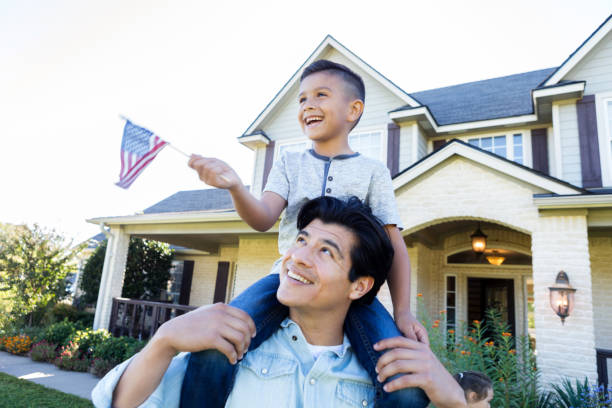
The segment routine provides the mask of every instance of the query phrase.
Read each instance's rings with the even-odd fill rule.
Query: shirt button
[[[327,188],[326,191],[326,193],[331,193],[332,189],[331,191],[331,188]]]
[[[265,375],[265,374],[269,373],[268,372],[267,368],[263,368],[261,371],[261,373]]]
[[[297,336],[293,335],[292,338],[293,341],[297,341]]]
[[[313,385],[314,385],[316,381],[314,380],[316,379],[311,378],[310,380],[310,384]]]
[[[333,177],[332,176],[328,176],[328,181],[332,181],[333,179]]]
[[[363,400],[362,403],[362,404],[365,408],[368,404],[367,400]]]

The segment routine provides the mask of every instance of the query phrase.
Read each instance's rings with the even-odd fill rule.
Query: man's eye
[[[302,237],[298,237],[296,240],[297,243],[301,243],[305,242],[305,239]]]
[[[325,253],[326,255],[333,256],[332,251],[328,248],[323,247],[321,250],[321,252]]]

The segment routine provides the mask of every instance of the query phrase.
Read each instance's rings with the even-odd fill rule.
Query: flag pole
[[[179,149],[172,144],[168,142],[168,146],[170,147],[179,153],[183,155],[188,158],[192,157],[183,151]]]

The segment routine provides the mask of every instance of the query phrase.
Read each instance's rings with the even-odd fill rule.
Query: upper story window
[[[522,133],[516,133],[507,135],[480,137],[481,138],[469,138],[467,142],[480,148],[521,164],[525,164],[524,155],[524,139]]]
[[[360,153],[366,156],[377,160],[384,161],[383,154],[383,145],[382,141],[383,135],[383,131],[371,131],[367,132],[350,133],[349,137],[349,144],[352,150]]]
[[[311,146],[311,142],[308,140],[292,140],[294,141],[281,142],[277,143],[277,149],[275,157],[280,157],[282,153],[286,151],[293,152],[300,152],[309,149]]]

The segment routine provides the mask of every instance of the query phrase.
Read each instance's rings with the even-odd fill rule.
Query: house
[[[396,197],[405,228],[402,232],[411,260],[413,309],[419,292],[429,312],[447,311],[449,329],[461,321],[480,319],[486,307],[497,306],[518,336],[530,332],[536,339],[538,365],[545,383],[558,381],[559,375],[597,380],[599,355],[600,378],[605,375],[605,353],[612,348],[612,250],[612,15],[558,67],[413,93],[405,92],[333,38],[328,35],[303,64],[324,58],[343,63],[363,76],[367,92],[364,116],[349,138],[353,149],[386,162],[392,174]],[[114,298],[120,296],[129,236],[154,239],[201,251],[177,256],[190,271],[189,305],[195,306],[230,299],[268,272],[277,256],[277,226],[266,233],[257,233],[238,218],[225,191],[213,190],[179,192],[138,215],[96,218],[88,221],[105,227],[110,234],[95,320],[95,328],[108,327]],[[309,144],[300,131],[295,115],[300,67],[237,141],[254,151],[256,161],[250,191],[260,195],[274,159],[282,150],[307,148]],[[551,307],[550,290],[562,270],[575,290],[571,314],[563,322]],[[478,229],[487,236],[485,253],[477,257],[472,249],[472,236]],[[389,292],[385,287],[379,297],[390,308]]]

